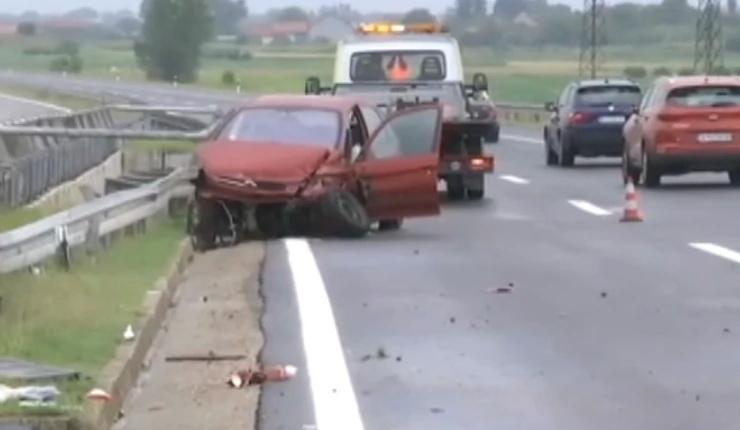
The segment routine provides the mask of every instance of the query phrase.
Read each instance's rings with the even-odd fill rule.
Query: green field
[[[60,403],[60,407],[79,405],[83,393],[90,388],[99,371],[113,357],[126,324],[133,324],[140,318],[146,293],[167,270],[183,235],[183,222],[169,220],[144,235],[123,239],[110,249],[92,257],[76,262],[68,272],[56,267],[51,267],[37,277],[26,272],[0,276],[0,295],[2,302],[0,313],[0,356],[11,356],[71,368],[82,372],[83,380],[66,384],[59,387],[65,394]],[[12,415],[28,411],[11,404],[0,405],[0,415]]]
[[[538,103],[555,98],[564,84],[577,75],[578,49],[556,47],[528,48],[510,47],[504,51],[485,48],[463,48],[463,56],[467,73],[483,72],[488,74],[493,96],[496,101]],[[301,92],[306,77],[312,75],[320,77],[323,82],[330,82],[333,64],[332,47],[314,45],[276,48],[246,47],[252,55],[252,59],[240,60],[204,57],[197,85],[234,91],[236,86],[221,84],[223,72],[232,71],[240,82],[242,90],[248,92]],[[601,74],[619,77],[626,66],[643,66],[651,73],[656,67],[667,67],[673,71],[692,66],[694,46],[686,43],[649,46],[609,46],[604,49],[605,60]],[[119,41],[115,42],[83,42],[81,52],[84,62],[83,74],[114,79],[117,75],[126,80],[144,80],[144,74],[137,66],[131,42]],[[16,70],[46,71],[54,55],[26,55],[23,51],[30,47],[51,47],[56,41],[33,39],[7,39],[0,42],[0,64],[10,64]],[[732,69],[740,68],[740,54],[726,54],[725,64]],[[213,49],[235,46],[214,44],[205,48],[206,52]]]

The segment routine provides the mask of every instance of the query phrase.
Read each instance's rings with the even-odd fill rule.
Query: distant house
[[[4,22],[0,22],[0,38],[5,38],[14,36],[17,32],[17,24],[15,23]]]
[[[540,25],[534,19],[525,12],[521,12],[514,18],[513,22],[520,25],[530,28],[536,28]]]
[[[339,17],[332,15],[326,15],[316,20],[311,27],[309,34],[309,39],[315,41],[320,41],[335,42],[344,38],[352,34],[355,28],[350,23]]]
[[[253,23],[245,23],[243,33],[251,39],[257,40],[264,45],[269,45],[281,41],[291,43],[295,43],[307,40],[309,36],[310,28],[309,22],[299,21],[287,21],[283,22]]]

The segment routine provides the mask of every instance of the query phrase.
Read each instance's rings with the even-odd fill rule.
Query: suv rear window
[[[359,52],[352,55],[350,75],[353,82],[382,82],[417,81],[442,81],[446,78],[445,57],[441,51],[400,51],[381,51]]]
[[[740,86],[724,85],[716,86],[696,86],[677,88],[670,91],[665,102],[668,106],[695,107],[733,107],[740,106]]]
[[[596,107],[614,105],[639,105],[641,100],[641,92],[639,87],[627,85],[605,85],[603,86],[591,86],[579,88],[577,92],[576,101],[576,106]]]

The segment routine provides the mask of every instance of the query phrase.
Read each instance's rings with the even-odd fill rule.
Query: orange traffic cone
[[[643,216],[639,208],[637,192],[636,191],[632,180],[629,178],[626,188],[626,202],[624,212],[622,218],[619,220],[622,222],[643,222]]]

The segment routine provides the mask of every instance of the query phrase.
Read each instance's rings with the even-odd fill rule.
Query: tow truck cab
[[[448,34],[443,26],[438,24],[425,24],[407,25],[382,23],[362,25],[357,33],[339,42],[336,50],[333,86],[323,88],[317,77],[311,77],[306,80],[305,93],[310,94],[352,94],[367,99],[389,111],[422,103],[439,103],[443,105],[444,119],[439,171],[440,176],[447,184],[448,197],[455,200],[464,198],[479,199],[484,195],[484,174],[493,172],[494,157],[484,155],[482,143],[486,140],[494,142],[498,140],[499,128],[495,107],[488,97],[488,84],[486,75],[476,74],[471,85],[466,85],[459,46],[455,38]]]

